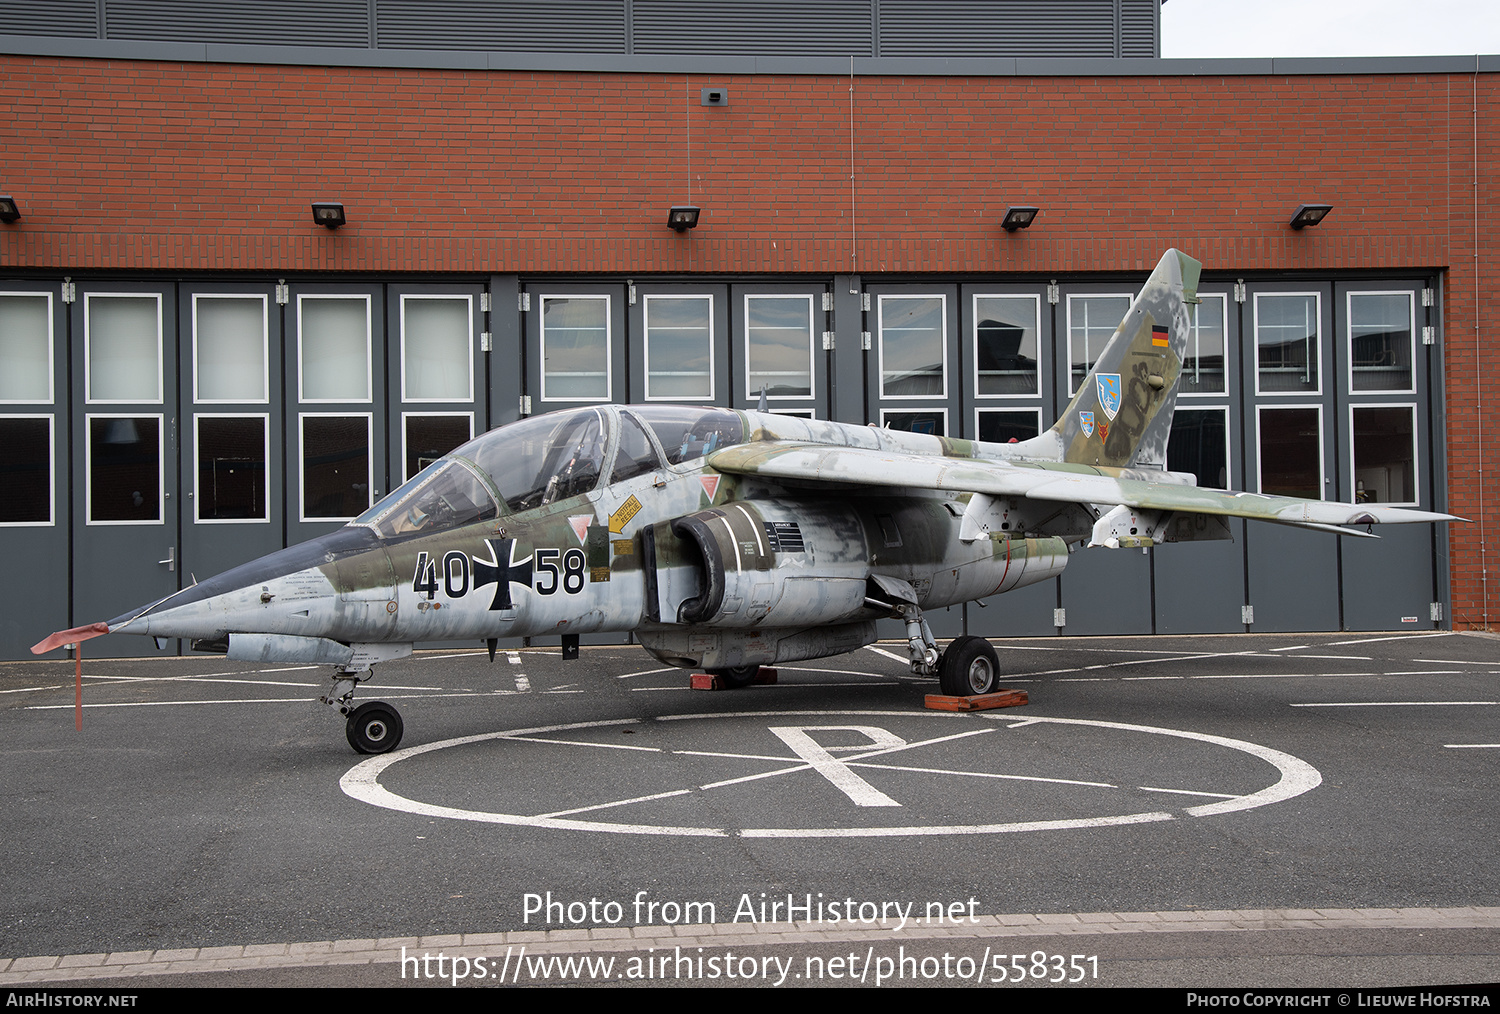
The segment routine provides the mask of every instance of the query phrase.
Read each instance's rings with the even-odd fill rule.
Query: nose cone
[[[213,640],[221,639],[229,632],[305,632],[330,621],[337,612],[337,596],[346,589],[338,587],[339,563],[366,553],[385,555],[377,537],[369,528],[345,527],[332,533],[252,561],[108,621],[109,632]]]

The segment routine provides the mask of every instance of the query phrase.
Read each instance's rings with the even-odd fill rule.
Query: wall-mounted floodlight
[[[680,233],[697,227],[701,209],[696,206],[674,206],[670,208],[667,224],[670,228]]]
[[[1304,204],[1300,205],[1288,224],[1294,230],[1300,230],[1306,227],[1318,225],[1332,209],[1332,205],[1322,204]]]
[[[14,198],[9,195],[0,195],[0,222],[11,223],[18,221],[21,217],[19,207]]]
[[[317,224],[333,230],[345,225],[347,221],[344,207],[341,202],[325,201],[311,203],[313,221]]]
[[[1031,206],[1012,206],[1007,208],[1001,222],[1002,228],[1008,232],[1029,228],[1032,224],[1039,212],[1039,208]]]

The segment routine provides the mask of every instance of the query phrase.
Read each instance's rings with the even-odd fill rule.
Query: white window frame
[[[1409,289],[1389,290],[1346,290],[1345,345],[1347,363],[1346,370],[1346,389],[1351,397],[1378,396],[1392,394],[1416,394],[1416,353],[1415,294]],[[1372,389],[1356,391],[1354,387],[1353,321],[1352,302],[1355,296],[1403,296],[1407,298],[1409,314],[1408,324],[1410,385],[1404,388]]]
[[[375,460],[373,440],[373,412],[344,412],[333,411],[329,412],[298,412],[297,468],[299,521],[316,523],[323,522],[346,522],[354,520],[378,501],[373,483]],[[362,417],[366,420],[367,436],[367,474],[368,503],[356,515],[333,517],[309,516],[306,511],[305,494],[305,419],[320,418],[351,418]]]
[[[1047,427],[1043,425],[1042,409],[1038,407],[1027,407],[1023,406],[1009,407],[991,406],[993,407],[975,407],[974,412],[974,441],[992,443],[984,440],[980,437],[981,430],[980,421],[983,415],[1033,413],[1036,419],[1038,436],[1046,431]],[[1009,446],[1002,443],[995,446]]]
[[[165,487],[165,421],[163,413],[122,412],[118,413],[84,413],[85,482],[85,522],[87,526],[166,526],[165,502],[167,491]],[[125,520],[95,520],[92,516],[92,451],[91,420],[111,418],[139,419],[154,418],[158,421],[158,518],[154,520],[131,521]]]
[[[1416,499],[1409,501],[1383,501],[1376,504],[1380,506],[1419,507],[1422,487],[1419,455],[1420,451],[1418,405],[1414,402],[1377,402],[1373,403],[1352,403],[1348,405],[1349,463],[1349,499],[1353,503],[1357,489],[1357,463],[1355,459],[1354,436],[1354,413],[1361,409],[1383,409],[1406,408],[1411,412],[1412,470],[1412,484]]]
[[[768,406],[768,413],[778,415],[813,420],[817,418],[816,409],[811,407],[775,406]]]
[[[612,296],[608,293],[546,293],[540,295],[538,330],[539,334],[540,358],[539,362],[541,394],[540,400],[545,403],[580,404],[599,404],[612,402],[613,333],[613,311]],[[552,396],[547,393],[546,339],[547,329],[545,310],[546,301],[555,299],[582,300],[601,300],[605,303],[604,322],[605,347],[604,360],[605,394],[601,397]]]
[[[817,338],[814,297],[811,293],[745,293],[743,297],[744,350],[746,397],[751,403],[758,403],[759,389],[753,389],[751,380],[750,301],[756,299],[805,300],[808,308],[808,337],[809,393],[805,395],[783,395],[767,394],[767,401],[796,401],[805,402],[815,400],[817,396],[816,342]]]
[[[268,413],[195,413],[194,418],[192,469],[193,475],[194,523],[206,525],[269,524],[272,500],[270,486],[270,417]],[[265,488],[265,516],[254,518],[222,519],[205,519],[199,515],[199,506],[202,502],[200,452],[200,421],[205,418],[212,419],[243,418],[255,418],[263,421],[263,469]]]
[[[880,401],[916,401],[948,398],[948,351],[947,334],[948,316],[945,293],[885,293],[877,295],[877,378]],[[886,330],[884,319],[884,305],[886,301],[897,299],[923,300],[936,298],[939,302],[940,324],[939,334],[941,358],[941,391],[937,393],[902,395],[887,394],[884,361]]]
[[[648,402],[711,403],[715,402],[716,380],[716,339],[713,300],[713,293],[653,293],[643,295],[644,392],[644,399]],[[706,300],[708,304],[708,351],[709,355],[708,376],[709,393],[705,396],[694,397],[665,395],[652,395],[651,390],[652,371],[650,342],[652,330],[650,318],[651,299],[695,299]]]
[[[162,294],[158,292],[90,292],[84,294],[84,364],[85,404],[164,404],[163,387],[163,323]],[[156,396],[149,399],[97,399],[92,396],[91,318],[92,300],[110,298],[153,299],[156,304]]]
[[[1253,349],[1252,364],[1255,375],[1255,394],[1274,398],[1289,397],[1314,397],[1321,396],[1323,389],[1322,381],[1325,374],[1323,348],[1324,340],[1320,290],[1307,291],[1271,291],[1255,293],[1252,324],[1252,341]],[[1259,307],[1261,298],[1310,297],[1314,299],[1317,332],[1313,347],[1316,354],[1317,374],[1317,384],[1315,389],[1303,391],[1261,391],[1262,373],[1259,358]]]
[[[1255,489],[1256,493],[1262,493],[1263,457],[1261,434],[1262,413],[1266,411],[1289,410],[1316,410],[1318,419],[1319,495],[1316,499],[1324,501],[1328,499],[1327,492],[1331,477],[1328,473],[1326,459],[1326,430],[1324,426],[1323,407],[1322,403],[1314,404],[1303,403],[1279,405],[1255,405],[1255,450],[1256,454]],[[1268,495],[1287,495],[1285,494],[1264,494]]]
[[[0,522],[0,528],[45,527],[56,527],[56,508],[57,486],[56,419],[52,413],[28,413],[26,414],[7,414],[2,417],[8,419],[36,419],[43,418],[48,420],[48,482],[49,494],[48,521],[7,522]]]
[[[930,413],[941,414],[943,421],[943,433],[929,435],[935,437],[952,437],[950,430],[949,413],[947,407],[911,405],[912,406],[881,407],[880,412],[880,428],[885,429],[888,415],[895,414]],[[916,433],[913,431],[896,431],[891,432],[908,432],[918,436],[930,436],[927,434]]]
[[[371,298],[369,294],[353,293],[304,293],[297,296],[297,353],[298,399],[301,404],[373,404],[372,327]],[[307,398],[304,392],[304,345],[303,308],[307,300],[362,300],[365,307],[365,396],[361,398]],[[352,415],[356,413],[332,413]]]
[[[971,329],[970,338],[973,366],[973,391],[976,399],[1039,399],[1045,389],[1045,372],[1040,312],[1041,295],[1037,293],[1024,293],[991,292],[971,294]],[[1030,299],[1033,303],[1033,317],[1038,346],[1037,350],[1036,391],[1029,393],[980,394],[978,343],[978,323],[979,319],[978,300],[984,298]]]
[[[403,293],[400,297],[400,361],[402,402],[414,404],[439,404],[472,403],[474,399],[474,336],[473,297],[467,294],[417,293]],[[465,336],[467,384],[466,395],[462,398],[415,398],[408,395],[406,367],[407,362],[406,351],[407,328],[406,323],[407,300],[439,300],[462,301],[465,307],[466,332]]]
[[[269,404],[269,329],[267,296],[263,293],[192,293],[192,382],[194,404]],[[225,299],[258,300],[261,304],[261,361],[262,369],[261,382],[262,396],[258,398],[242,399],[201,399],[199,392],[199,382],[198,307],[200,299]]]
[[[54,405],[56,399],[55,380],[56,367],[55,358],[55,324],[53,295],[50,291],[25,290],[21,291],[0,291],[0,297],[12,297],[45,298],[47,307],[47,397],[43,399],[0,399],[0,405]]]
[[[1224,405],[1191,404],[1179,406],[1177,411],[1188,411],[1200,412],[1217,411],[1224,415],[1224,451],[1226,475],[1225,485],[1205,484],[1201,475],[1197,476],[1197,484],[1205,488],[1227,490],[1233,490],[1232,478],[1234,474],[1232,453],[1233,443],[1231,436],[1229,407]],[[1256,465],[1259,466],[1259,458]]]
[[[1106,298],[1124,298],[1126,302],[1125,314],[1112,326],[1110,334],[1111,339],[1137,298],[1134,291],[1128,292],[1083,292],[1066,294],[1065,337],[1066,361],[1064,365],[1067,377],[1067,387],[1069,399],[1078,392],[1073,386],[1072,372],[1073,352],[1073,333],[1072,328],[1074,299]],[[1098,353],[1088,358],[1088,368],[1085,372],[1085,376],[1097,365]],[[1106,348],[1110,339],[1106,339],[1097,352],[1101,353]]]
[[[1225,292],[1199,292],[1200,303],[1194,305],[1190,304],[1190,316],[1195,317],[1201,314],[1203,301],[1207,299],[1215,299],[1221,306],[1220,332],[1223,338],[1224,348],[1223,360],[1224,364],[1224,390],[1216,392],[1191,392],[1183,390],[1179,380],[1178,397],[1196,399],[1228,398],[1233,389],[1232,372],[1232,363],[1234,356],[1230,347],[1230,336],[1228,327],[1227,308],[1229,294]],[[1189,342],[1196,342],[1198,337],[1198,322],[1194,318],[1190,326]],[[1182,375],[1186,375],[1187,367],[1184,361]]]
[[[469,424],[469,440],[473,440],[475,435],[474,430],[475,413],[471,411],[426,411],[406,412],[402,411],[401,416],[401,424],[400,429],[401,439],[400,460],[403,479],[396,485],[401,485],[413,478],[414,474],[405,474],[408,459],[407,448],[407,420],[412,417],[424,418],[433,417],[467,417]]]

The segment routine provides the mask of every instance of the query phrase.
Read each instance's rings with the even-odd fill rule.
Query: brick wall
[[[1218,270],[1444,269],[1451,510],[1482,523],[1453,527],[1453,616],[1458,626],[1500,623],[1496,533],[1500,424],[1486,410],[1500,400],[1490,323],[1500,317],[1491,195],[1500,154],[1495,75],[1041,78],[710,76],[492,72],[128,62],[0,56],[0,188],[21,200],[24,221],[0,228],[0,264],[11,269],[440,272],[954,272],[1148,270],[1166,245],[1177,245]],[[310,223],[309,201],[327,197],[345,202],[351,223],[333,234]],[[1297,234],[1284,226],[1297,204],[1317,200],[1336,206],[1323,226]],[[1044,211],[1031,231],[1005,236],[997,220],[1010,203],[1038,204]],[[681,236],[664,227],[667,206],[690,201],[705,208],[699,229]],[[709,84],[729,90],[729,107],[701,107],[698,89]]]

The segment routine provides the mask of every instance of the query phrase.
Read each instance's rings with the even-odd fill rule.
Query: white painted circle
[[[626,834],[726,837],[829,838],[918,836],[981,834],[1119,826],[1177,819],[1175,813],[1156,810],[1049,820],[891,826],[793,827],[727,827],[681,826],[581,819],[565,814],[606,809],[713,789],[728,784],[813,770],[813,766],[798,757],[756,759],[785,761],[790,766],[773,772],[620,800],[610,800],[574,810],[532,815],[475,810],[423,802],[400,795],[379,784],[382,773],[404,761],[438,751],[495,740],[520,740],[551,745],[589,747],[599,744],[533,737],[644,723],[634,718],[523,728],[456,738],[412,747],[364,759],[346,772],[339,785],[349,797],[381,807],[418,815],[518,826]],[[1275,781],[1252,792],[1236,794],[1196,792],[1187,794],[1222,797],[1219,801],[1185,807],[1180,811],[1190,816],[1209,816],[1251,809],[1296,797],[1321,785],[1321,772],[1300,758],[1266,746],[1210,734],[1117,722],[992,713],[963,715],[943,712],[829,710],[736,712],[665,716],[650,720],[654,723],[764,718],[780,722],[813,717],[822,724],[797,728],[819,729],[856,727],[827,725],[829,719],[877,717],[968,721],[976,727],[964,736],[1000,728],[998,724],[985,729],[976,722],[986,720],[1013,728],[1042,724],[1082,727],[1187,740],[1240,752],[1268,763],[1279,775]],[[1039,782],[1068,780],[1037,777],[992,775]],[[889,747],[850,759],[853,767],[860,758],[898,749]],[[929,773],[963,775],[973,772],[954,770]],[[935,740],[910,744],[914,749],[932,744]]]

